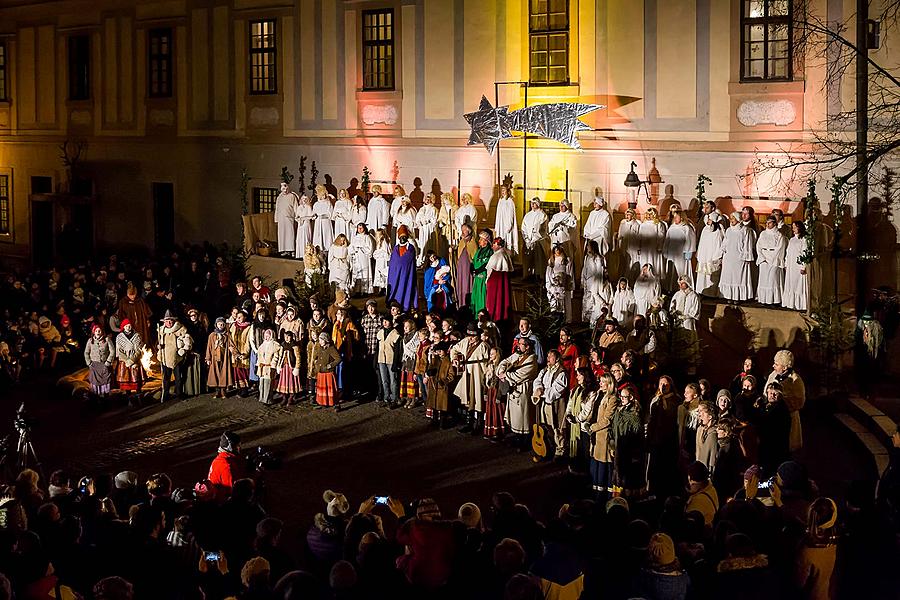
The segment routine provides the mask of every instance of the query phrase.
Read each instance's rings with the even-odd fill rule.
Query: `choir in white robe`
[[[525,251],[522,259],[525,266],[525,274],[527,275],[528,267],[532,268],[536,277],[543,279],[545,274],[548,256],[548,235],[547,231],[548,219],[546,212],[538,207],[525,214],[521,225],[521,229]]]
[[[663,276],[665,290],[671,290],[676,288],[679,277],[687,277],[692,285],[694,280],[691,260],[693,253],[697,250],[696,237],[693,227],[684,220],[677,224],[673,223],[668,227],[663,247],[663,253],[666,263],[666,270]]]
[[[565,248],[567,254],[570,258],[574,257],[574,247],[572,244],[576,235],[575,230],[578,224],[575,215],[569,210],[557,212],[553,215],[548,224],[548,228],[551,244],[551,248],[560,245]]]
[[[786,308],[803,311],[809,308],[809,276],[808,265],[798,263],[798,259],[803,253],[806,247],[805,239],[795,236],[788,241],[785,259],[785,281],[782,296],[782,306]]]
[[[313,206],[313,212],[315,216],[313,227],[313,244],[326,252],[329,250],[334,240],[334,235],[331,218],[332,212],[332,205],[329,199],[326,197],[317,200]]]
[[[640,223],[638,234],[638,254],[639,264],[641,267],[646,264],[650,264],[653,268],[653,273],[661,276],[664,272],[664,261],[662,252],[667,228],[665,222],[649,219]]]
[[[332,244],[329,249],[328,258],[329,283],[334,283],[337,288],[349,293],[351,276],[349,246]]]
[[[570,258],[559,256],[554,256],[547,268],[546,275],[547,296],[552,311],[565,313],[566,322],[572,322],[572,300],[574,284],[574,275],[573,262]]]
[[[719,213],[704,215],[704,226],[701,232],[696,256],[697,260],[695,290],[702,295],[714,297],[718,296],[718,287],[721,274],[723,246],[726,227],[725,221]]]
[[[332,218],[335,238],[342,233],[349,239],[354,235],[356,230],[355,225],[351,226],[351,212],[352,206],[350,200],[345,198],[338,198],[334,204],[332,212]]]
[[[373,286],[383,290],[387,288],[389,262],[392,251],[392,246],[384,239],[375,249],[373,255],[375,263],[373,278]]]
[[[396,233],[400,226],[406,226],[409,232],[411,238],[412,238],[415,230],[415,223],[417,212],[415,208],[408,204],[405,209],[401,206],[393,218],[393,226],[392,231],[396,242]],[[417,253],[420,251],[417,247]]]
[[[700,296],[688,286],[684,291],[680,289],[673,294],[670,304],[670,312],[674,321],[674,327],[672,345],[674,352],[687,366],[688,374],[694,374],[700,358],[700,350],[696,324],[700,317],[701,303]]]
[[[295,218],[297,205],[299,201],[297,194],[289,190],[282,193],[277,197],[274,214],[274,220],[277,225],[278,241],[278,252],[291,252],[295,251],[296,236],[295,227],[296,223]]]
[[[356,234],[351,241],[350,250],[352,290],[357,293],[370,294],[373,292],[373,277],[372,258],[374,251],[374,241],[371,235],[367,233],[365,234]]]
[[[518,228],[516,220],[516,212],[514,200],[511,197],[499,198],[496,210],[494,231],[494,235],[501,238],[505,241],[506,247],[514,256],[519,254]]]
[[[623,274],[627,276],[630,281],[633,281],[636,277],[640,270],[639,251],[639,236],[640,222],[635,219],[628,220],[628,218],[621,220],[618,231],[618,241],[620,254],[624,263],[621,270]]]
[[[755,260],[755,234],[753,230],[739,223],[726,229],[723,247],[721,277],[719,284],[720,297],[733,301],[744,301],[753,299],[755,295],[753,280],[752,266]]]
[[[785,255],[788,242],[784,236],[775,226],[763,230],[759,235],[756,246],[757,256],[757,262],[759,269],[757,292],[757,300],[763,304],[780,304],[785,275]]]
[[[626,278],[622,276],[617,283],[613,299],[611,311],[611,316],[617,320],[620,326],[626,329],[630,328],[635,312],[635,296]]]
[[[309,197],[303,196],[297,206],[295,212],[295,220],[297,224],[295,243],[295,257],[301,259],[304,257],[307,245],[312,243],[312,222],[314,218],[313,210],[308,198]]]
[[[475,231],[477,220],[477,211],[474,205],[470,204],[466,204],[459,207],[454,218],[457,236],[459,236],[463,224],[468,222]]]
[[[598,243],[600,255],[605,257],[611,249],[612,245],[612,220],[608,211],[605,208],[601,207],[591,211],[583,228],[583,237],[587,240],[592,240]]]
[[[603,309],[611,302],[612,292],[611,286],[605,276],[605,265],[602,256],[590,254],[585,254],[581,277],[583,291],[582,308],[582,321],[587,322],[593,327],[600,316]]]
[[[400,226],[394,221],[398,212],[400,209],[404,200],[410,201],[407,195],[395,195],[392,199],[389,210],[391,219],[393,224],[392,226],[394,230]]]
[[[388,226],[390,217],[389,207],[387,202],[382,196],[378,195],[373,197],[369,202],[367,209],[367,218],[366,222],[370,231],[376,231]]]
[[[367,220],[368,211],[366,206],[361,203],[351,206],[350,215],[350,229],[353,234],[356,235],[357,225],[361,223],[368,225]]]
[[[437,209],[431,204],[424,204],[421,209],[417,212],[415,220],[415,226],[417,233],[419,266],[424,265],[425,256],[429,250],[437,250],[434,239],[438,215]]]
[[[659,298],[660,294],[660,282],[652,268],[642,272],[635,282],[633,290],[634,298],[634,314],[647,316],[650,307],[653,301]]]

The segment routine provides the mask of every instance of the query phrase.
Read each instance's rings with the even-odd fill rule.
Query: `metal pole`
[[[496,147],[497,159],[497,189],[498,195],[501,182],[501,156],[500,158],[502,144],[499,139]],[[499,90],[500,82],[495,82],[495,105],[494,103],[495,108],[499,106]]]
[[[523,142],[523,215],[528,212],[527,186],[527,143],[528,135],[525,131]],[[525,89],[524,96],[524,108],[528,108],[528,93],[529,85],[527,81],[524,84]]]
[[[868,0],[857,0],[857,19],[856,44],[857,48],[856,67],[856,176],[857,211],[857,255],[867,253],[868,191],[866,157],[868,126],[868,45],[867,36]],[[856,269],[857,297],[857,314],[861,314],[865,307],[867,284],[867,262],[857,260]]]
[[[459,206],[461,203],[461,169],[459,169],[458,172],[457,198],[457,205]]]

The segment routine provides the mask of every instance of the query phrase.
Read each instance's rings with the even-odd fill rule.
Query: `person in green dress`
[[[486,283],[487,275],[486,270],[487,264],[493,252],[491,247],[492,231],[485,229],[479,232],[478,241],[478,248],[472,260],[472,271],[474,278],[472,289],[470,305],[473,314],[476,314],[486,306],[486,293],[487,295]]]

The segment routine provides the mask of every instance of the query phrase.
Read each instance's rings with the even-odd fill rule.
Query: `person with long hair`
[[[566,408],[565,418],[569,425],[567,454],[570,461],[570,470],[579,473],[589,473],[590,445],[589,426],[595,410],[595,403],[597,399],[595,375],[590,367],[581,367],[576,369],[575,374],[576,385],[570,392]]]
[[[617,405],[616,383],[611,374],[607,373],[598,378],[598,387],[592,419],[589,425],[589,430],[591,437],[591,451],[590,470],[594,492],[600,502],[605,502],[613,490],[613,453],[610,441],[610,428],[612,417]]]
[[[546,292],[552,311],[564,314],[566,322],[572,322],[572,299],[574,287],[574,266],[563,245],[555,245],[547,264],[546,275]]]
[[[678,279],[685,277],[693,286],[693,279],[692,258],[697,249],[696,234],[692,224],[686,219],[680,207],[676,205],[671,208],[669,216],[669,223],[663,245],[663,255],[666,263],[664,272],[659,274],[663,280],[663,286],[665,290],[670,291],[676,287]]]
[[[806,249],[806,240],[807,232],[803,221],[795,221],[791,224],[793,233],[787,245],[785,259],[785,273],[784,286],[781,296],[782,306],[790,309],[804,311],[809,308],[810,289],[809,264],[800,260]]]
[[[655,494],[659,499],[679,491],[677,476],[678,438],[678,409],[680,401],[676,393],[673,379],[666,374],[659,378],[657,390],[649,403],[646,427],[646,431],[649,459],[647,472],[648,488],[651,494]]]
[[[614,459],[614,490],[627,497],[639,495],[645,484],[644,467],[644,438],[637,389],[632,385],[626,385],[618,391],[618,402],[611,419],[610,430],[610,438]]]
[[[349,242],[347,236],[343,233],[336,235],[328,253],[328,260],[329,282],[334,284],[336,290],[339,289],[349,293],[351,285],[351,262]]]
[[[435,235],[438,219],[438,211],[434,205],[435,195],[432,193],[427,193],[424,198],[424,202],[421,208],[416,214],[414,223],[417,233],[417,240],[420,263],[419,267],[424,264],[426,255],[430,251],[436,251],[437,247],[435,243]]]
[[[628,281],[625,277],[620,277],[617,283],[613,298],[611,309],[611,317],[616,320],[619,325],[626,329],[630,327],[635,314],[635,298],[634,293]]]
[[[766,219],[766,228],[759,234],[756,245],[758,270],[757,298],[761,304],[775,305],[781,303],[785,276],[785,260],[787,244],[787,240],[777,228],[777,219],[771,215]]]
[[[367,225],[363,222],[356,224],[356,233],[353,237],[350,246],[351,282],[351,293],[372,294],[373,290],[373,279],[372,258],[375,248],[374,240],[368,232]]]
[[[727,221],[716,207],[715,202],[708,199],[701,208],[702,212],[701,219],[703,224],[697,249],[696,258],[696,289],[699,294],[716,298],[719,294],[719,283],[721,274],[724,238]]]
[[[719,290],[721,297],[733,303],[752,300],[755,296],[756,291],[753,280],[753,268],[756,258],[755,254],[756,234],[754,230],[741,221],[741,213],[733,212],[730,216],[730,226],[726,232],[723,244],[722,267],[721,278],[719,282]]]

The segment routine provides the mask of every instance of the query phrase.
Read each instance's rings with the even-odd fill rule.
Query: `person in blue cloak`
[[[416,249],[414,245],[409,239],[409,230],[404,224],[397,229],[397,243],[394,248],[388,266],[388,273],[387,302],[396,301],[401,305],[403,311],[408,311],[412,307],[418,308],[418,294],[416,278]]]
[[[437,311],[442,312],[452,307],[452,293],[450,268],[446,259],[438,256],[436,252],[429,251],[425,262],[427,266],[424,273],[424,292],[429,312]]]

